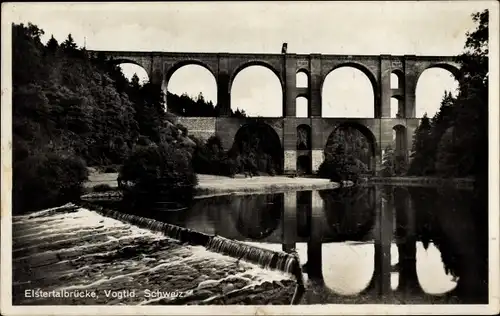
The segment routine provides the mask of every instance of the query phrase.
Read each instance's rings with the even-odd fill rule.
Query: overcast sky
[[[462,52],[465,41],[465,32],[473,28],[471,14],[491,6],[491,2],[470,1],[436,2],[307,2],[232,2],[143,3],[139,4],[124,3],[16,4],[13,9],[12,22],[31,22],[46,31],[45,40],[52,34],[61,43],[70,32],[78,45],[83,46],[86,37],[86,48],[96,50],[130,50],[188,52],[255,52],[280,53],[282,42],[288,42],[288,51],[296,53],[349,54],[380,54],[455,55]],[[326,80],[323,93],[324,116],[373,117],[373,92],[368,80],[363,74],[350,68],[341,68],[331,73]],[[232,91],[232,104],[244,109],[251,114],[265,116],[281,116],[281,93],[278,80],[269,70],[259,67],[250,67],[236,77]],[[417,117],[426,112],[432,116],[438,108],[444,90],[458,87],[447,71],[436,69],[425,71],[419,82],[417,93]],[[216,102],[215,80],[208,71],[198,66],[186,66],[176,72],[169,83],[169,91],[180,94],[185,92],[195,97],[201,91],[206,98]],[[136,72],[143,78],[146,73],[141,69],[124,65],[124,72],[129,76]]]

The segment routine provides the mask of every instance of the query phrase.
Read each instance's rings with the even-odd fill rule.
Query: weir
[[[225,238],[220,236],[215,236],[197,232],[190,229],[158,221],[153,219],[125,213],[109,209],[86,202],[82,200],[81,205],[101,215],[132,224],[142,228],[161,233],[170,238],[193,245],[205,247],[207,250],[250,262],[258,265],[266,269],[277,270],[293,275],[297,282],[296,290],[292,299],[291,304],[298,304],[300,301],[305,290],[301,266],[299,259],[297,254],[290,254],[283,252],[279,252],[261,248]],[[57,209],[61,211],[64,209]]]

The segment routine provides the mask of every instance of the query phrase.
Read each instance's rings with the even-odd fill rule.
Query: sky
[[[301,2],[223,2],[113,3],[19,3],[13,5],[10,17],[13,23],[33,23],[45,31],[44,41],[52,35],[61,43],[70,32],[77,44],[91,50],[122,50],[182,52],[245,52],[280,53],[282,43],[287,42],[290,53],[426,55],[457,55],[463,51],[466,31],[475,28],[470,15],[491,6],[491,2],[472,1],[434,2],[321,2],[305,1]],[[352,68],[341,68],[329,74],[325,80],[323,91],[323,117],[373,117],[373,91],[367,78],[359,71]],[[254,65],[240,72],[233,83],[231,101],[233,109],[242,107],[249,115],[282,116],[282,97],[278,78],[268,69]],[[417,118],[424,114],[434,115],[445,90],[455,90],[458,85],[447,71],[439,69],[429,69],[420,77],[417,88]],[[172,77],[168,85],[168,91],[179,94],[186,93],[194,97],[202,92],[206,99],[217,102],[215,80],[209,72],[200,66],[189,65],[179,69]],[[148,79],[144,70],[134,65],[125,64],[121,67],[129,78],[136,72],[143,80]],[[297,116],[307,116],[307,100],[297,100]],[[396,110],[390,109],[394,116]]]

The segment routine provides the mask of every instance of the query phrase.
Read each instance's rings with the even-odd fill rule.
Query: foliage
[[[252,175],[256,175],[260,172],[266,173],[271,175],[280,174],[284,171],[282,166],[283,156],[283,151],[280,140],[274,130],[267,124],[256,122],[251,122],[239,130],[236,136],[232,147],[228,152],[228,158],[231,162],[231,165],[236,166],[238,172]]]
[[[356,181],[360,175],[368,172],[369,164],[371,160],[371,148],[368,140],[356,127],[347,126],[338,128],[330,137],[327,142],[325,150],[325,159],[318,169],[318,176],[330,179],[333,181],[348,180]]]
[[[385,149],[382,161],[382,166],[381,175],[384,177],[399,176],[407,174],[407,168],[408,168],[405,155],[401,154],[395,152],[389,144]]]
[[[434,163],[432,154],[432,150],[429,145],[431,138],[431,127],[430,120],[425,113],[419,125],[416,129],[413,137],[413,141],[411,153],[411,161],[408,172],[409,175],[419,175],[423,176],[428,175],[433,173],[434,167]]]
[[[165,111],[164,97],[160,87],[151,83],[140,85],[137,75],[128,81],[119,68],[112,60],[106,60],[102,55],[90,56],[85,50],[78,47],[70,34],[60,45],[52,36],[45,46],[41,41],[43,31],[34,25],[12,24],[13,38],[12,44],[13,60],[12,76],[13,80],[13,154],[14,164],[29,161],[45,165],[48,153],[63,157],[77,157],[85,161],[86,165],[96,167],[114,165],[121,165],[138,143],[142,142],[163,143],[174,143],[179,150],[193,147],[194,143],[189,140],[187,131],[183,126],[174,126],[175,116]],[[57,164],[49,164],[46,177],[61,176]],[[55,191],[59,189],[58,180],[46,178],[50,190]],[[14,176],[19,184],[26,182],[32,175],[24,173]],[[14,201],[15,205],[22,207],[26,204],[19,201]],[[16,195],[15,198],[26,199],[27,196]],[[47,200],[54,200],[51,196],[47,195]],[[40,201],[40,207],[46,203]]]
[[[350,154],[345,151],[343,144],[340,144],[336,146],[334,153],[329,153],[321,164],[318,169],[318,177],[327,178],[333,181],[338,182],[344,180],[358,181],[357,180],[360,175],[367,172],[366,166]]]
[[[426,117],[415,131],[411,166],[408,174],[424,176],[433,174],[438,176],[487,178],[488,154],[488,10],[473,15],[473,20],[476,24],[476,30],[468,32],[463,54],[456,59],[461,65],[457,78],[459,83],[458,95],[454,99],[449,92],[445,92],[440,109],[430,123]]]
[[[196,98],[192,98],[185,93],[180,96],[167,92],[167,102],[169,110],[176,115],[187,117],[217,117],[222,116],[219,105],[215,105],[210,101],[206,101],[201,91]],[[237,109],[236,111],[231,110],[230,116],[233,117],[243,118],[247,116],[244,110]]]
[[[49,153],[30,156],[20,161],[14,161],[13,168],[13,214],[32,211],[39,209],[52,207],[72,201],[78,200],[82,192],[82,184],[87,179],[88,173],[85,163],[80,159],[75,157],[58,155]]]
[[[193,167],[196,172],[202,174],[208,174],[232,176],[237,172],[236,168],[230,168],[228,164],[229,162],[227,155],[223,149],[221,141],[218,136],[211,136],[204,144],[202,143],[198,144],[193,155]]]
[[[385,150],[382,159],[382,166],[381,175],[385,177],[389,177],[394,176],[394,152],[391,146],[389,145],[388,145]]]
[[[265,142],[272,138],[267,134],[268,130],[250,127],[250,130],[243,129],[241,133],[236,139],[234,145],[229,151],[225,151],[222,146],[221,139],[217,136],[212,136],[204,143],[199,141],[193,155],[193,167],[197,173],[219,175],[232,177],[238,173],[254,175],[261,173],[266,173],[272,176],[282,172],[281,163],[282,158],[281,147],[278,140]]]
[[[190,199],[194,192],[194,188],[197,184],[197,177],[191,164],[191,155],[187,150],[177,147],[173,144],[163,143],[158,145],[152,144],[145,146],[137,146],[132,153],[126,160],[120,170],[119,177],[119,187],[124,188],[127,195],[140,202],[149,201],[153,202],[160,198],[168,200],[182,201],[186,201]]]

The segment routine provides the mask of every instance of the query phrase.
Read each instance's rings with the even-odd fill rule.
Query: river
[[[487,278],[485,273],[488,236],[475,220],[475,212],[488,212],[473,207],[472,192],[464,189],[387,186],[377,186],[355,187],[331,190],[290,192],[275,194],[229,195],[195,199],[188,209],[173,212],[158,210],[136,214],[206,233],[242,241],[259,247],[273,250],[294,251],[298,253],[307,281],[307,288],[302,304],[329,303],[426,303],[487,303]],[[131,212],[125,208],[114,205],[124,211]]]

